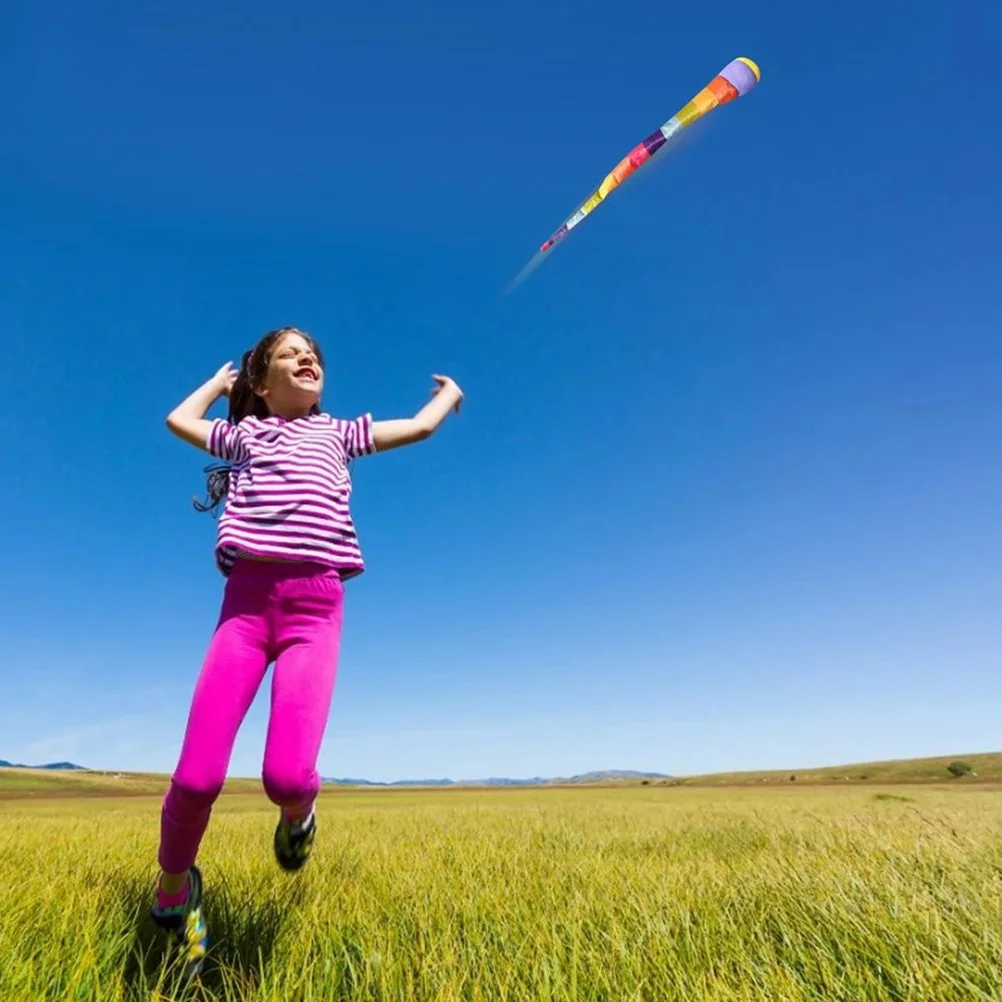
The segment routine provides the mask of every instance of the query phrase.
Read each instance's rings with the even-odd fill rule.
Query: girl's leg
[[[329,713],[338,663],[343,613],[343,584],[334,571],[286,579],[279,586],[274,635],[277,654],[272,683],[272,701],[263,768],[264,787],[270,799],[282,808],[285,822],[291,823],[308,817],[321,786],[316,764]]]
[[[266,616],[268,595],[263,582],[257,587],[252,573],[235,569],[227,587],[220,619],[197,682],[179,761],[162,807],[159,862],[164,873],[161,886],[164,895],[182,891],[186,873],[193,864],[214,803],[223,786],[236,735],[260,685],[269,662],[269,630]]]

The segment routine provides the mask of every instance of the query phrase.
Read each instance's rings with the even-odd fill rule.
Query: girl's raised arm
[[[436,386],[432,389],[433,399],[411,418],[376,421],[372,427],[373,444],[378,452],[417,442],[427,438],[439,427],[451,410],[459,411],[463,395],[455,381],[448,377],[433,375]]]
[[[180,438],[201,449],[207,450],[208,438],[212,423],[204,415],[220,396],[228,396],[238,373],[228,361],[215,375],[186,398],[168,415],[166,423],[169,429]]]

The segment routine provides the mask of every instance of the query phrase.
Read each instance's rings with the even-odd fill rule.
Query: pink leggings
[[[270,715],[263,766],[263,783],[269,800],[295,815],[308,813],[321,787],[316,764],[328,717],[337,667],[343,614],[343,585],[337,572],[314,564],[273,563],[238,560],[227,582],[220,617],[195,688],[180,758],[162,807],[159,864],[168,873],[184,873],[194,861],[214,803],[222,789],[237,733],[270,664],[274,662]]]

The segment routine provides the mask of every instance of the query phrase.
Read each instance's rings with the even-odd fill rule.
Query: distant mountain
[[[404,780],[387,782],[371,781],[366,779],[348,778],[330,778],[324,777],[321,782],[331,785],[340,785],[386,787],[401,786],[428,786],[455,785],[454,781],[450,779]]]
[[[404,780],[394,781],[385,785],[396,787],[415,786],[446,786],[457,785],[455,781],[447,778],[442,779]]]
[[[38,769],[64,771],[75,770],[85,770],[85,767],[69,762],[58,762],[39,765],[26,765],[19,763],[15,763],[4,760],[0,760],[0,768],[13,768]]]
[[[322,777],[322,784],[334,785],[380,787],[429,786],[436,786],[457,785],[452,779],[405,780],[386,782],[349,778],[334,778]]]
[[[664,779],[671,778],[670,775],[653,772],[644,772],[628,770],[610,770],[608,771],[590,772],[572,777],[558,782],[577,783],[589,783],[624,779]]]
[[[472,781],[477,785],[481,785],[493,787],[504,787],[517,786],[517,787],[546,785],[557,780],[552,781],[542,777],[520,778],[496,777],[490,777],[484,780]]]
[[[390,788],[397,787],[440,787],[463,786],[496,787],[524,787],[597,783],[621,780],[666,779],[671,777],[666,774],[625,770],[607,770],[590,772],[568,777],[545,778],[541,777],[521,778],[493,777],[482,779],[454,780],[449,778],[427,779],[407,779],[388,782],[382,782],[356,778],[323,778],[322,783],[329,785],[376,787]],[[64,761],[35,765],[27,765],[0,759],[0,768],[35,769],[55,771],[86,771],[86,767],[70,762]]]
[[[524,787],[552,785],[588,784],[620,780],[669,779],[671,775],[652,772],[644,772],[629,770],[608,770],[590,772],[569,777],[547,778],[540,777],[524,778],[491,777],[484,779],[455,780],[449,779],[400,780],[389,782],[382,782],[359,779],[324,778],[323,783],[331,785],[343,785],[377,787],[451,786]]]

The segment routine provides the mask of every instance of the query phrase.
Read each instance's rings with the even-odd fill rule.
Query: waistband
[[[282,561],[260,560],[237,555],[229,575],[230,579],[239,578],[252,578],[258,580],[277,581],[297,578],[342,577],[338,569],[332,566],[312,561]]]

